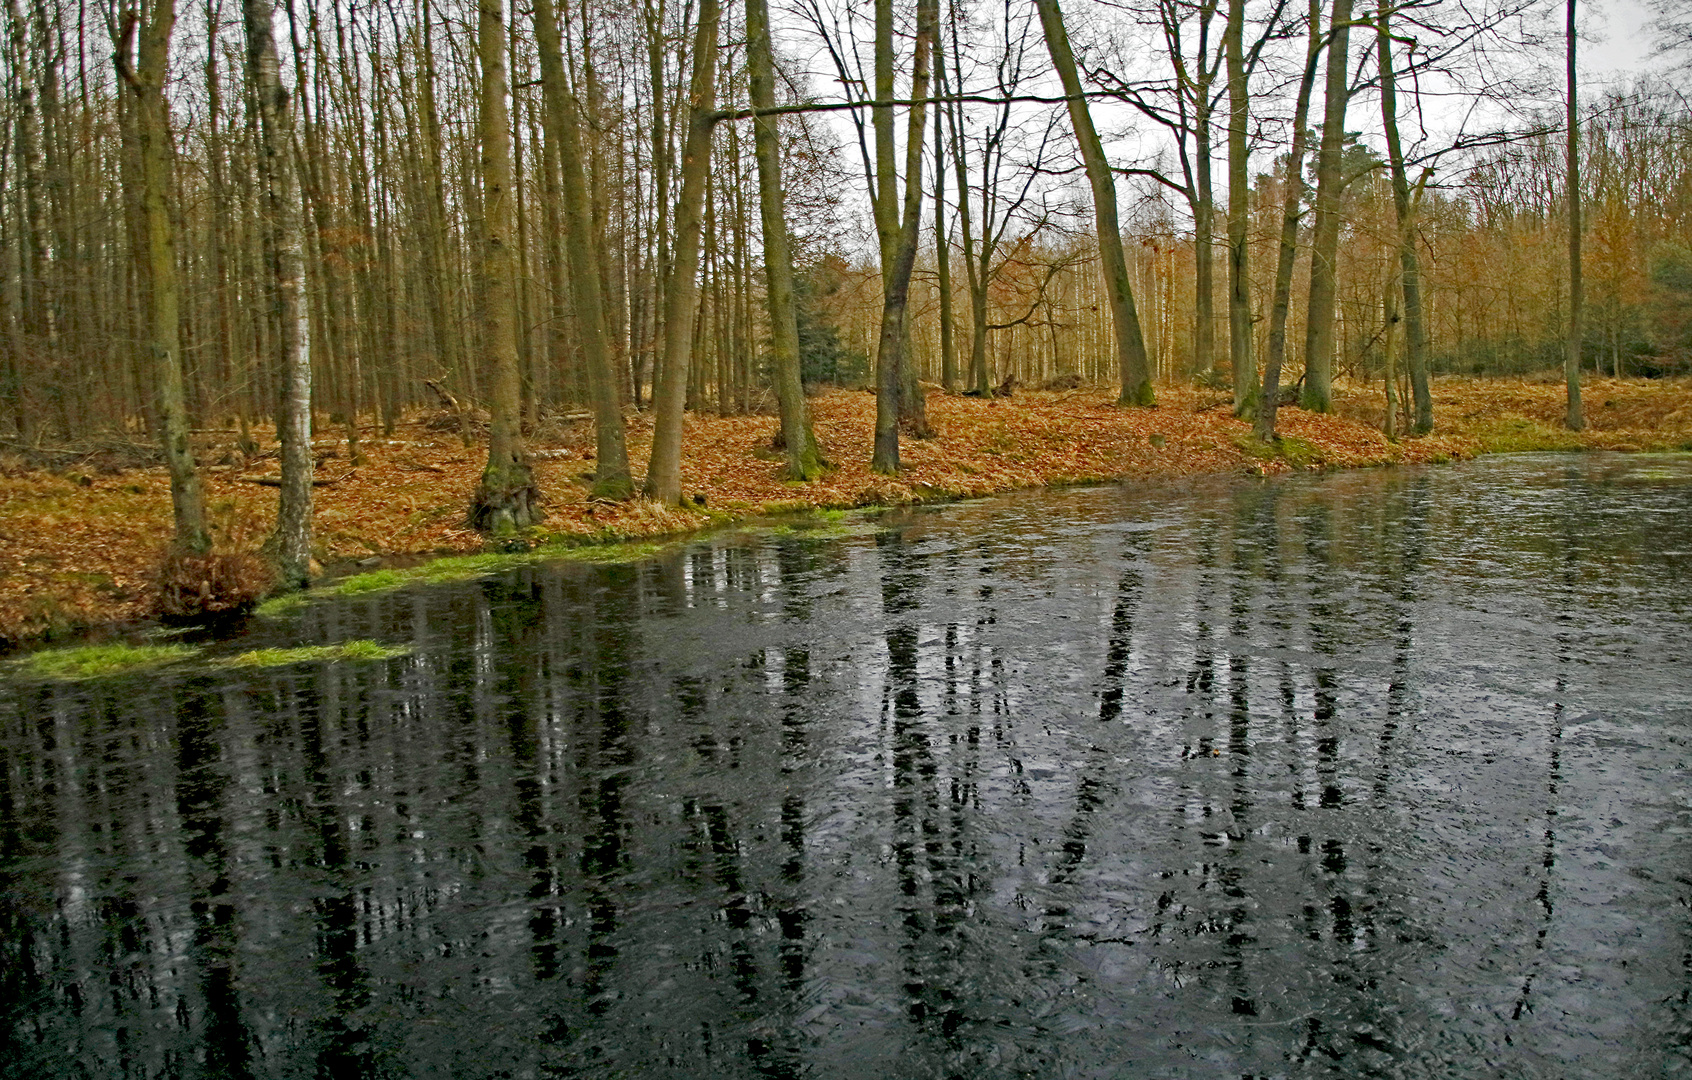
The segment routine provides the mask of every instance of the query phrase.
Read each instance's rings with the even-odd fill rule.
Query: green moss
[[[261,617],[284,617],[298,613],[311,601],[311,595],[303,591],[295,591],[271,597],[254,607],[254,614]]]
[[[69,681],[132,674],[186,661],[200,650],[195,647],[181,644],[137,645],[119,643],[40,651],[13,662],[27,677]]]
[[[1241,434],[1234,437],[1234,444],[1249,457],[1261,461],[1281,461],[1296,469],[1320,468],[1326,462],[1326,453],[1320,446],[1307,440],[1292,436],[1280,436],[1272,443],[1263,443],[1252,434]]]
[[[1578,450],[1582,448],[1582,440],[1578,433],[1517,414],[1506,413],[1494,418],[1490,418],[1471,429],[1471,434],[1480,442],[1483,453],[1499,453]]]
[[[613,564],[639,561],[656,554],[670,545],[674,541],[629,541],[625,542],[580,547],[564,552],[553,552],[551,557],[565,560],[599,564]]]
[[[343,596],[353,596],[396,588],[408,579],[400,571],[383,569],[342,579],[329,585],[324,591]]]
[[[259,605],[254,612],[263,617],[284,617],[296,613],[309,603],[327,597],[354,597],[398,589],[413,584],[440,584],[472,580],[517,567],[557,561],[568,561],[597,564],[620,564],[644,560],[696,535],[632,539],[609,529],[586,536],[579,534],[542,535],[540,545],[527,551],[486,553],[436,558],[414,567],[380,569],[335,580],[308,591],[277,596]],[[793,506],[794,520],[783,525],[810,533],[831,530],[850,520],[853,511],[845,509],[818,510],[796,503],[779,506]],[[703,515],[716,527],[735,523],[742,515],[706,510]]]
[[[313,663],[386,660],[410,653],[409,647],[384,645],[367,639],[355,639],[337,644],[251,650],[220,659],[214,662],[216,666],[237,668],[272,667],[304,663]]]
[[[1156,407],[1155,390],[1149,380],[1131,388],[1125,387],[1117,402],[1118,406],[1135,407]]]

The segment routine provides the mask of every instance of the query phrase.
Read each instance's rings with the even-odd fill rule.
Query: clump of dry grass
[[[153,610],[159,616],[175,619],[187,619],[219,615],[251,608],[273,587],[274,577],[269,564],[257,554],[250,552],[216,553],[196,556],[172,547],[167,549],[155,572]]]

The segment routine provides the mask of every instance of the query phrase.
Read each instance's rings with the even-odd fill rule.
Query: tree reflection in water
[[[1631,1075],[1688,1063],[1691,934],[1680,741],[1692,707],[1683,669],[1692,591],[1692,465],[1647,480],[1625,459],[1525,459],[1437,471],[1032,495],[896,516],[870,536],[722,536],[631,566],[524,568],[481,581],[321,604],[285,630],[291,639],[409,641],[413,654],[393,660],[4,688],[0,729],[0,1076],[406,1076]]]

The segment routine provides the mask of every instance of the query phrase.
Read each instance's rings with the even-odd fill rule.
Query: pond
[[[13,1077],[1357,1077],[1639,1077],[1692,1072],[1692,458],[1533,455],[1438,468],[1033,493],[880,517],[855,527],[714,536],[633,564],[528,566],[474,581],[325,601],[220,648],[373,639],[411,649],[397,658],[242,669],[178,667],[142,677],[0,686],[0,1076]]]

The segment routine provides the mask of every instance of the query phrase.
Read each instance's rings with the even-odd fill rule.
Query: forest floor
[[[1692,381],[1592,380],[1585,384],[1587,431],[1563,431],[1563,387],[1547,382],[1440,379],[1435,384],[1436,435],[1391,443],[1378,432],[1385,406],[1379,387],[1337,386],[1335,416],[1280,409],[1278,454],[1253,442],[1221,391],[1164,385],[1156,409],[1117,409],[1107,388],[1019,392],[1011,398],[979,399],[930,392],[927,411],[936,436],[901,440],[902,471],[896,479],[870,473],[875,398],[865,392],[831,391],[811,400],[817,432],[834,469],[819,482],[799,486],[782,479],[782,459],[770,450],[775,417],[689,415],[684,444],[684,491],[705,501],[697,510],[636,501],[618,504],[590,500],[592,431],[589,423],[546,422],[529,442],[546,511],[542,543],[580,544],[675,534],[734,519],[813,509],[933,502],[1038,486],[1235,472],[1252,474],[1450,460],[1490,451],[1545,449],[1692,450]],[[146,617],[153,603],[151,575],[172,529],[168,477],[133,446],[110,442],[81,448],[0,452],[0,638],[15,642],[80,627]],[[325,428],[318,436],[315,535],[320,560],[331,566],[400,556],[481,551],[483,539],[462,522],[486,453],[481,445],[466,449],[443,415],[418,415],[386,435],[368,427],[362,433],[363,464],[350,464],[343,430]],[[237,449],[234,430],[195,436],[214,532],[221,550],[253,549],[264,539],[274,514],[276,489],[257,482],[277,474],[274,448],[248,458]],[[650,445],[650,418],[630,418],[629,447],[638,482]]]

